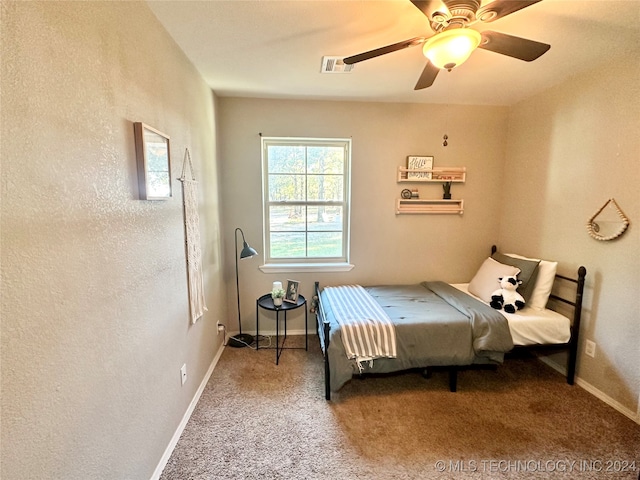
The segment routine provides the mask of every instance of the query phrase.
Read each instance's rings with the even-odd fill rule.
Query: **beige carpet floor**
[[[310,337],[310,350],[285,350],[277,367],[274,350],[225,349],[196,408],[163,473],[162,480],[205,479],[555,479],[638,479],[640,470],[640,426],[579,387],[566,385],[564,377],[532,357],[509,359],[495,371],[473,370],[459,372],[457,393],[449,393],[447,372],[436,372],[428,381],[417,372],[352,380],[327,403],[323,395],[323,363],[316,337]]]

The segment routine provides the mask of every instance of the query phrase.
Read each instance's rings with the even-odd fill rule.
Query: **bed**
[[[504,355],[517,349],[545,346],[568,350],[567,381],[572,386],[574,382],[583,293],[586,269],[580,266],[575,277],[558,275],[556,262],[500,253],[495,246],[468,284],[449,284],[441,282],[424,282],[408,285],[351,286],[347,285],[321,288],[317,281],[315,285],[317,328],[324,360],[325,398],[330,401],[332,392],[336,392],[356,375],[398,372],[417,368],[429,372],[436,367],[449,370],[450,391],[457,390],[457,373],[460,368],[497,365],[503,362]],[[526,299],[526,307],[512,314],[490,308],[489,304],[491,293],[498,287],[497,276],[517,274],[522,283],[517,290]],[[572,312],[568,315],[551,310],[547,304],[550,300],[564,305]]]

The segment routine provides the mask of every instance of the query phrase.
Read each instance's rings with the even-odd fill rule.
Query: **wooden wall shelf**
[[[466,180],[466,167],[435,167],[431,169],[410,169],[402,167],[398,167],[398,171],[397,182],[422,182],[441,183],[449,181],[456,183],[464,183]]]
[[[462,199],[440,200],[404,199],[397,199],[396,214],[463,214],[463,205],[464,201]]]

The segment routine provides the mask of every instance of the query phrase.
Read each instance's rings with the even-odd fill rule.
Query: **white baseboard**
[[[614,399],[610,397],[589,383],[577,376],[575,378],[575,383],[582,388],[632,420],[636,423],[640,424],[640,405],[637,414]],[[538,357],[542,362],[566,376],[566,368],[562,366],[548,357]]]
[[[160,477],[174,449],[194,410],[223,351],[225,347],[222,345],[220,349],[219,349],[202,381],[182,419],[176,430],[150,480],[159,480]]]

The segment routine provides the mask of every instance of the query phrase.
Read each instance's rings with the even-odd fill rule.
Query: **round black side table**
[[[266,348],[276,349],[276,365],[278,365],[280,356],[284,349],[302,349],[302,347],[285,347],[285,343],[287,338],[287,312],[301,307],[305,307],[305,345],[304,349],[308,351],[308,333],[306,301],[304,295],[298,295],[296,303],[292,303],[284,301],[281,306],[275,306],[270,292],[257,299],[256,304],[256,350],[260,348],[259,343],[259,312],[260,308],[270,311],[276,311],[276,347],[262,347]],[[280,312],[284,312],[284,337],[281,346],[279,338],[280,336],[279,319]]]

